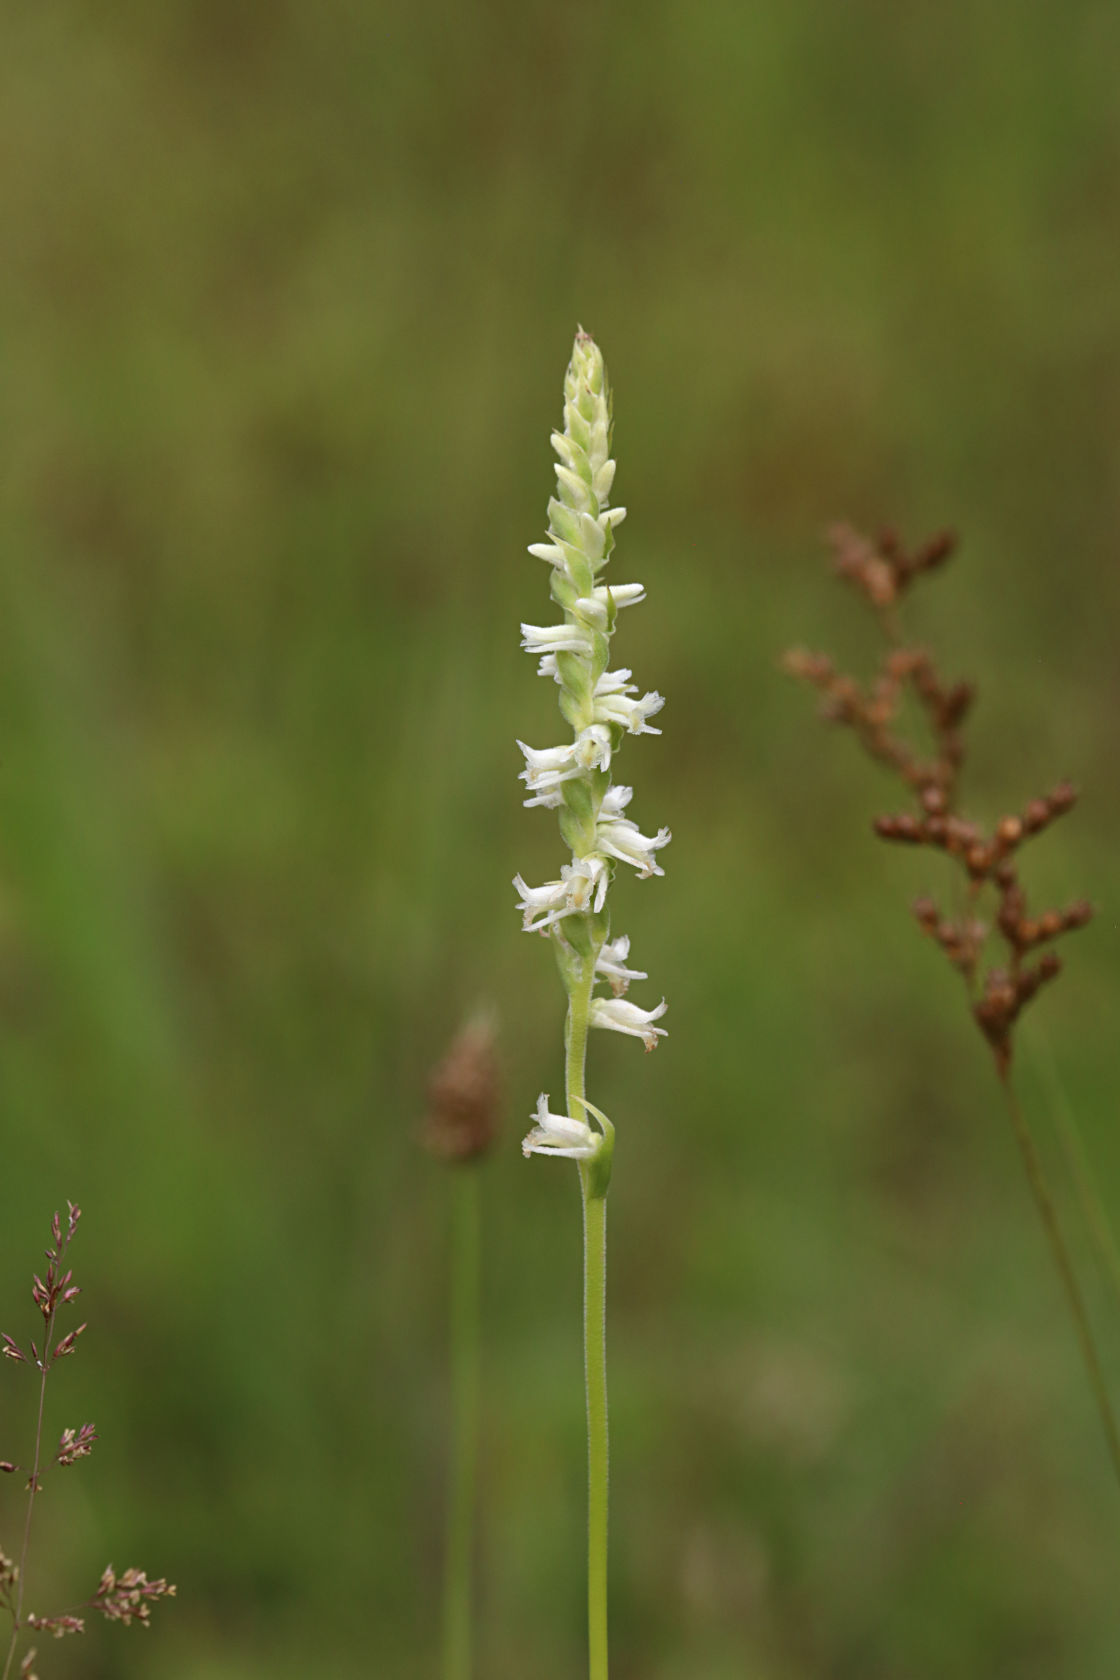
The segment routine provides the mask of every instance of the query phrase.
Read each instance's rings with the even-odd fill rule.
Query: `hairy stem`
[[[583,1210],[584,1256],[584,1336],[588,1455],[588,1602],[589,1680],[608,1680],[608,1533],[609,1465],[605,1333],[606,1239],[606,1196],[593,1194],[592,1176],[587,1162],[579,1163]],[[580,979],[570,992],[566,1036],[566,1102],[568,1114],[584,1114],[586,1052],[594,974],[594,956],[584,960]]]
[[[472,1559],[479,1408],[479,1309],[480,1287],[479,1193],[477,1168],[467,1164],[454,1171],[451,1258],[451,1358],[452,1448],[447,1517],[443,1606],[444,1680],[470,1680],[472,1669],[473,1621]]]
[[[1114,1472],[1120,1484],[1120,1434],[1088,1313],[1049,1187],[1042,1162],[1029,1127],[1009,1078],[1004,1076],[1001,1081],[1013,1129],[1036,1206],[1045,1229],[1063,1286],[1103,1428]]]

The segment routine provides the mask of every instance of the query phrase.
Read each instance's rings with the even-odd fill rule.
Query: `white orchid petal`
[[[540,1093],[532,1119],[536,1122],[523,1141],[522,1150],[526,1157],[533,1153],[547,1154],[576,1159],[593,1159],[602,1146],[603,1137],[585,1122],[566,1115],[556,1115],[549,1110],[547,1093]]]
[[[646,1011],[622,998],[600,999],[592,999],[590,1022],[592,1026],[615,1031],[643,1039],[647,1050],[653,1050],[661,1037],[668,1036],[667,1030],[654,1024],[666,1012],[667,1006],[665,999],[652,1011]]]
[[[645,980],[649,974],[626,967],[630,946],[629,936],[622,935],[611,941],[605,941],[595,962],[595,974],[608,981],[616,997],[623,995],[631,980]]]

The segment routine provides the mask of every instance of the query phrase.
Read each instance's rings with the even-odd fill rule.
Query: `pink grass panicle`
[[[0,1680],[9,1680],[22,1636],[32,1631],[58,1638],[85,1632],[85,1616],[76,1612],[97,1612],[109,1620],[147,1624],[153,1602],[176,1595],[176,1587],[162,1578],[150,1580],[145,1572],[131,1567],[118,1576],[109,1566],[92,1596],[64,1611],[44,1617],[23,1607],[35,1502],[50,1464],[65,1469],[90,1456],[98,1435],[93,1423],[63,1427],[55,1451],[48,1459],[44,1451],[44,1416],[47,1378],[57,1362],[73,1354],[87,1325],[83,1322],[56,1338],[59,1313],[72,1307],[81,1291],[66,1260],[81,1217],[80,1207],[68,1201],[66,1222],[54,1213],[44,1275],[34,1274],[31,1295],[44,1323],[40,1338],[21,1346],[10,1333],[0,1332],[0,1353],[13,1364],[31,1367],[39,1373],[39,1402],[37,1424],[30,1465],[23,1466],[11,1459],[0,1460],[0,1473],[25,1472],[27,1499],[18,1564],[0,1550],[0,1609],[10,1617],[10,1633]],[[17,1672],[22,1680],[35,1680],[35,1648],[25,1649]]]

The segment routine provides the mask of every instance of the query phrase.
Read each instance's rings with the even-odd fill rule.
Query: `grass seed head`
[[[494,1018],[488,1013],[476,1016],[463,1027],[432,1074],[428,1088],[429,1104],[422,1131],[423,1145],[433,1157],[453,1166],[476,1161],[490,1150],[499,1132],[502,1102],[501,1078]]]
[[[998,820],[990,834],[959,812],[957,786],[966,752],[962,727],[977,695],[972,682],[946,682],[928,650],[905,643],[897,607],[915,578],[940,567],[956,549],[956,537],[943,530],[911,552],[895,530],[883,530],[874,541],[842,523],[828,532],[835,573],[855,587],[876,615],[886,646],[870,687],[840,671],[828,655],[796,648],[784,655],[783,668],[819,691],[826,720],[851,728],[866,752],[896,775],[915,798],[918,811],[881,814],[872,821],[875,834],[892,843],[940,850],[958,863],[964,876],[965,916],[945,918],[933,898],[923,895],[912,908],[919,925],[966,980],[974,1017],[1004,1078],[1010,1068],[1013,1029],[1024,1006],[1061,971],[1060,959],[1049,950],[1033,966],[1023,962],[1026,954],[1070,931],[1085,926],[1094,912],[1083,898],[1066,908],[1032,913],[1017,868],[1020,849],[1074,807],[1077,792],[1067,780]],[[899,730],[899,714],[908,689],[923,715],[932,747],[914,742]],[[1003,941],[1004,952],[985,969],[985,950],[993,933]],[[981,893],[994,893],[995,904],[990,920],[976,914]]]

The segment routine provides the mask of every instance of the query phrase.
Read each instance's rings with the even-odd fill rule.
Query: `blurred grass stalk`
[[[453,1175],[451,1216],[450,1345],[451,1436],[443,1594],[443,1680],[471,1680],[473,1646],[473,1606],[472,1549],[477,1478],[479,1403],[480,1281],[480,1187],[477,1167],[470,1166]]]
[[[450,1434],[442,1612],[443,1680],[471,1680],[474,1642],[473,1552],[478,1456],[481,1284],[480,1167],[497,1134],[501,1098],[493,1015],[485,1011],[476,1014],[459,1032],[431,1078],[422,1140],[429,1155],[451,1167],[450,1220]]]
[[[1120,1433],[1093,1328],[1041,1158],[1008,1071],[1001,1070],[999,1077],[1012,1127],[1038,1213],[1046,1234],[1067,1301],[1104,1432],[1108,1451],[1117,1480],[1120,1485]],[[1082,1196],[1082,1205],[1087,1217],[1089,1212]]]
[[[1096,1175],[1089,1160],[1076,1116],[1058,1072],[1053,1053],[1048,1043],[1043,1043],[1041,1057],[1051,1089],[1056,1131],[1069,1174],[1086,1224],[1098,1268],[1117,1305],[1120,1309],[1120,1256],[1111,1222],[1097,1184]]]

